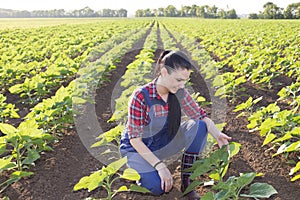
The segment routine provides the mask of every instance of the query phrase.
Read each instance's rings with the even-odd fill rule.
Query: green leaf
[[[192,182],[186,189],[183,194],[183,196],[187,194],[193,190],[195,189],[193,188],[195,188],[201,184],[202,182],[198,180],[196,180]]]
[[[224,84],[223,76],[222,75],[218,75],[214,78],[213,82],[213,86],[215,87],[219,86],[223,86]]]
[[[19,178],[26,177],[30,176],[34,174],[33,172],[18,171],[16,171],[12,173],[11,176],[13,178]]]
[[[4,133],[5,134],[9,135],[9,134],[11,135],[16,133],[17,131],[17,129],[11,125],[9,124],[0,123],[0,131]]]
[[[293,175],[295,173],[300,170],[300,161],[298,161],[295,167],[293,167],[290,171],[289,175]]]
[[[263,146],[269,143],[277,137],[275,134],[271,133],[269,133],[266,137],[264,141],[262,146]]]
[[[112,175],[116,173],[121,167],[127,163],[127,157],[124,157],[118,160],[113,162],[106,167],[106,169],[109,175]]]
[[[103,185],[103,181],[106,176],[106,174],[105,173],[101,173],[101,170],[97,171],[88,176],[86,176],[80,179],[80,181],[74,186],[73,190],[76,191],[82,189],[89,189],[87,190],[91,191]]]
[[[7,143],[6,145],[7,141],[6,143],[6,138],[7,137],[3,136],[1,137],[0,138],[0,155],[2,155],[5,151],[6,153],[6,149]]]
[[[300,141],[296,141],[298,142],[295,142],[289,145],[285,150],[286,152],[299,151],[300,147]]]
[[[36,120],[32,119],[27,119],[29,120],[24,121],[21,123],[20,124],[18,127],[19,130],[24,130],[26,133],[26,130],[38,129],[38,123],[37,125]]]
[[[299,174],[295,176],[291,179],[291,181],[295,181],[299,179],[300,179],[300,174]]]
[[[271,104],[270,104],[265,108],[267,112],[274,113],[280,111],[280,108],[275,104],[277,103],[273,103]]]
[[[211,170],[211,166],[210,161],[211,160],[205,159],[204,163],[201,163],[196,161],[190,169],[192,169],[192,173],[193,172],[190,177],[192,180],[196,179],[196,177],[200,176],[205,173]],[[189,169],[185,169],[187,170],[183,170],[186,171],[190,171]]]
[[[15,85],[9,88],[9,92],[13,94],[17,94],[22,92],[24,89],[24,84],[18,84],[16,85]]]
[[[253,128],[257,127],[258,123],[257,124],[257,120],[251,120],[249,124],[247,126],[248,129],[255,129]]]
[[[11,110],[10,113],[10,117],[13,118],[20,118],[19,114],[14,110]]]
[[[221,178],[219,173],[217,172],[213,173],[211,173],[210,172],[209,177],[216,181],[219,181]]]
[[[277,119],[272,118],[268,118],[263,122],[262,122],[261,126],[258,128],[261,130],[260,133],[261,136],[265,136],[267,134],[271,131],[273,127],[281,126],[282,124],[279,122],[277,122]]]
[[[247,101],[244,103],[242,103],[236,106],[235,108],[236,109],[232,111],[237,112],[245,109],[250,107],[252,104],[252,97],[249,97]]]
[[[268,198],[273,195],[278,193],[274,188],[274,187],[266,183],[253,183],[250,187],[250,193],[248,194],[241,194],[240,196],[246,197],[259,198]]]
[[[151,192],[147,189],[143,187],[139,186],[135,184],[131,184],[129,190],[131,191],[145,193],[149,193]]]
[[[30,164],[35,163],[33,162],[40,158],[40,156],[37,150],[33,149],[30,149],[29,151],[28,149],[27,156],[22,162],[24,164]]]
[[[225,87],[220,87],[222,88],[218,88],[215,93],[215,96],[220,96],[226,94],[226,92]]]
[[[73,104],[75,105],[80,104],[78,105],[83,104],[84,104],[88,102],[85,98],[84,98],[73,96],[72,99]]]
[[[125,168],[123,175],[121,175],[121,178],[129,180],[136,181],[140,179],[140,177],[139,173],[135,170],[131,168],[127,168],[126,170]]]
[[[124,128],[126,128],[123,125],[119,124],[119,125],[113,128],[97,137],[98,139],[102,139],[98,142],[94,143],[91,147],[96,147],[104,145],[108,144],[107,143],[117,139],[121,134],[122,133]]]
[[[258,98],[253,101],[253,104],[255,104],[262,100],[263,96],[262,96]]]
[[[214,200],[214,196],[213,192],[207,192],[203,197],[202,195],[201,200]]]
[[[291,135],[300,136],[300,127],[297,127],[293,128],[290,132]]]
[[[232,157],[237,154],[240,150],[241,144],[236,142],[231,142],[229,143],[230,157]]]
[[[214,198],[216,199],[214,200],[225,200],[232,199],[229,197],[232,197],[234,193],[233,188],[228,188],[230,189],[225,189],[220,191],[216,194]]]
[[[226,125],[226,123],[218,123],[220,124],[216,124],[216,127],[220,130],[222,130]]]
[[[241,188],[242,188],[251,183],[254,179],[256,175],[256,173],[252,172],[248,173],[246,173],[241,175],[241,176],[237,178],[237,186]]]
[[[127,186],[122,186],[117,190],[115,191],[117,192],[121,192],[128,191],[128,190]]]
[[[11,157],[7,159],[5,159],[1,158],[0,161],[0,173],[1,173],[5,170],[15,167],[16,165],[15,163],[11,162],[12,157]]]
[[[109,144],[108,143],[105,137],[103,138],[99,141],[95,143],[92,145],[91,146],[92,148],[101,146],[105,145]]]
[[[223,169],[221,176],[222,177],[224,177],[227,172],[229,167],[229,162]]]
[[[286,132],[286,134],[284,136],[277,139],[273,141],[273,143],[282,142],[288,140],[292,138],[292,134],[291,136],[290,132]]]
[[[281,145],[278,149],[276,153],[272,155],[273,157],[278,155],[286,151],[287,145],[287,143],[285,143]]]
[[[200,96],[197,98],[197,102],[205,102],[207,100],[202,96]]]

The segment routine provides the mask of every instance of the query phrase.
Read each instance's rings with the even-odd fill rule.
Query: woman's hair
[[[164,66],[167,70],[169,74],[173,73],[170,71],[180,69],[186,69],[190,70],[192,67],[192,66],[187,56],[183,52],[179,51],[164,50],[160,55],[156,64],[155,72],[155,76],[157,77],[160,75],[161,71],[161,70]]]
[[[169,74],[171,74],[173,70],[182,69],[188,69],[188,70],[192,69],[192,65],[189,60],[187,56],[182,52],[180,51],[176,51],[166,50],[161,53],[161,54],[157,62],[155,71],[155,75],[156,77],[160,76],[161,69],[164,67],[166,68]],[[169,138],[173,138],[176,135],[181,123],[181,107],[180,103],[184,93],[183,89],[179,89],[176,94],[169,93],[168,101],[169,105],[169,111],[167,119],[168,125],[168,134]]]

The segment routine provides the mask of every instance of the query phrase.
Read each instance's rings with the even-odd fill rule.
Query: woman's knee
[[[205,137],[208,133],[207,126],[205,122],[201,120],[199,120],[198,125],[198,131],[196,132],[203,134],[201,135],[205,135]]]
[[[164,190],[161,189],[161,180],[156,170],[152,172],[144,173],[140,174],[141,178],[139,182],[140,182],[141,186],[146,188],[154,195],[160,195],[164,193]]]

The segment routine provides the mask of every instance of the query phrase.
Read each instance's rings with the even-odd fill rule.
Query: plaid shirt
[[[129,139],[139,137],[141,137],[143,133],[143,127],[148,125],[150,121],[149,115],[150,107],[147,105],[142,92],[141,93],[141,89],[134,91],[132,98],[129,102],[128,120],[127,125]],[[184,96],[181,103],[182,107],[182,111],[191,119],[201,119],[207,116],[206,112],[196,103],[186,89],[184,89]],[[161,97],[158,93],[156,89],[155,82],[157,80],[153,80],[153,81],[144,86],[149,93],[150,100],[157,99],[163,102],[162,105],[154,104],[154,116],[159,117],[168,116],[168,103],[164,102]]]

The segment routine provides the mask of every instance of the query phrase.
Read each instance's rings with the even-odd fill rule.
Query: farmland
[[[237,176],[241,173],[254,172],[264,174],[254,180],[271,184],[279,192],[270,199],[295,199],[300,196],[299,174],[300,122],[299,114],[300,56],[300,21],[276,20],[210,20],[165,18],[161,19],[99,19],[23,20],[0,20],[0,82],[1,86],[0,107],[0,129],[2,133],[0,139],[1,166],[0,171],[1,197],[7,196],[12,199],[81,199],[91,196],[99,198],[107,195],[104,189],[98,188],[90,193],[86,190],[73,191],[73,188],[83,176],[87,176],[107,164],[101,155],[103,146],[89,148],[96,142],[99,135],[116,127],[122,130],[122,125],[126,121],[127,101],[132,91],[153,78],[153,67],[162,49],[176,49],[184,51],[193,61],[195,67],[189,86],[195,92],[199,92],[209,103],[204,103],[203,107],[216,122],[224,125],[223,131],[233,137],[233,141],[241,144],[240,152],[232,158],[227,176]],[[169,164],[175,183],[173,191],[156,199],[173,199],[181,197],[179,161]],[[117,195],[115,199],[154,199],[151,195],[124,192]],[[130,182],[118,180],[114,189]],[[196,190],[202,195],[210,188],[200,187]],[[116,134],[109,142],[116,144],[120,135]],[[101,139],[109,140],[103,134]],[[117,156],[112,151],[109,156]]]

